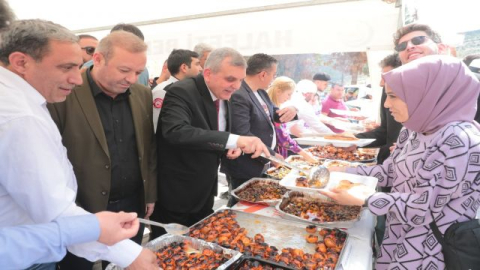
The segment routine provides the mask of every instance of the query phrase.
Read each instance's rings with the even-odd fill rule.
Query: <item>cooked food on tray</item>
[[[279,185],[278,183],[272,181],[276,180],[270,180],[269,182],[255,181],[249,184],[244,188],[236,192],[236,196],[243,200],[251,202],[259,202],[269,200],[277,200],[281,198],[288,190],[284,187]]]
[[[324,164],[327,168],[334,167],[332,166],[339,167],[357,167],[362,164],[345,161],[337,160],[331,160],[333,161],[325,162]]]
[[[335,222],[355,220],[359,215],[361,208],[360,206],[346,206],[318,200],[297,196],[288,198],[281,204],[280,209],[286,213],[311,221],[320,223],[327,222]]]
[[[288,174],[291,170],[291,169],[284,166],[282,166],[275,168],[271,168],[266,171],[266,173],[269,177],[280,180]]]
[[[314,225],[309,225],[306,227],[306,231],[311,234],[315,233],[317,231],[317,227]]]
[[[306,237],[306,241],[309,243],[317,243],[318,239],[318,236],[310,234],[311,235],[309,235]]]
[[[188,242],[182,242],[178,243],[172,243],[167,246],[160,248],[156,253],[158,265],[163,269],[212,269],[216,269],[221,265],[228,261],[231,257],[231,255],[205,248],[202,251],[192,248]]]
[[[316,179],[311,179],[309,180],[308,178],[304,176],[299,176],[301,177],[297,177],[295,181],[296,186],[300,187],[313,188],[323,188],[324,186],[320,180]],[[301,171],[300,174],[302,175]]]
[[[341,180],[336,188],[339,189],[343,190],[347,190],[357,186],[365,186],[364,184],[360,183],[354,183],[348,180]]]
[[[271,261],[296,269],[334,269],[345,240],[345,232],[341,238],[340,233],[336,234],[338,230],[320,230],[318,235],[313,235],[308,240],[314,244],[323,243],[326,249],[318,249],[314,254],[306,253],[302,249],[294,248],[284,248],[280,250],[274,246],[269,245],[261,234],[257,234],[252,238],[247,236],[247,232],[245,228],[240,227],[236,219],[236,214],[232,211],[227,210],[215,213],[194,226],[190,230],[190,236],[217,243],[226,248],[234,249],[242,252],[245,256],[262,258]],[[248,265],[241,265],[247,267],[260,267],[261,265]],[[241,269],[273,269],[271,268],[238,268]],[[328,238],[328,244],[324,241]]]
[[[294,156],[290,156],[285,160],[288,162],[292,164],[302,168],[309,169],[312,167],[317,166],[322,164],[322,162],[321,161],[313,162],[309,162],[305,160],[302,156],[292,155]]]
[[[324,136],[324,139],[330,140],[334,140],[351,141],[357,141],[360,139],[353,137],[347,136],[339,134],[334,134],[336,135],[328,135]]]
[[[266,260],[255,257],[251,258],[245,258],[241,260],[239,266],[232,269],[235,270],[272,270],[295,269],[290,267]]]
[[[376,157],[372,154],[368,154],[358,150],[354,150],[348,151],[343,148],[336,147],[330,145],[326,146],[318,146],[306,149],[308,151],[316,157],[326,159],[336,159],[350,161],[365,161],[372,160]]]
[[[332,229],[322,228],[319,232],[320,237],[316,237],[319,239],[313,243],[313,239],[317,236],[315,235],[311,235],[307,236],[312,240],[308,242],[316,244],[315,251],[322,253],[334,252],[339,253],[342,249],[344,245],[346,238],[346,233],[338,229]],[[308,229],[311,225],[307,226],[307,230]]]
[[[301,187],[309,187],[308,182],[308,178],[304,176],[301,176],[296,178],[296,186]]]

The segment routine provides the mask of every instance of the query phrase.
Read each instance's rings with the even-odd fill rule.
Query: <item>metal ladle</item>
[[[297,170],[301,172],[307,176],[308,180],[309,187],[314,188],[323,188],[328,184],[330,174],[328,169],[323,165],[313,167],[309,170],[301,168],[285,161],[277,158],[274,156],[266,157],[262,152],[261,156],[269,160],[286,166],[293,169]]]
[[[183,235],[188,233],[189,232],[189,228],[185,226],[180,224],[174,223],[165,224],[144,219],[140,218],[138,218],[139,222],[145,224],[151,225],[159,227],[163,227],[166,231],[168,233],[174,235]]]

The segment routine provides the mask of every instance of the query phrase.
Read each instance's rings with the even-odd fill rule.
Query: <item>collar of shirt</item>
[[[213,101],[214,102],[218,99],[209,88],[207,84],[207,88],[210,94]]]
[[[26,81],[18,75],[7,69],[3,67],[0,67],[0,77],[3,79],[0,83],[9,86],[15,86],[15,88],[20,89],[25,91],[25,97],[35,104],[42,105],[46,105],[46,99],[32,86]]]
[[[92,75],[91,74],[91,70],[95,67],[93,66],[92,66],[86,70],[87,74],[88,83],[89,83],[92,93],[93,96],[96,97],[101,94],[110,97],[103,92],[103,91],[96,83],[93,79]],[[129,94],[130,96],[130,88],[128,88],[124,93],[117,95],[116,99],[117,98],[124,98],[128,97]]]

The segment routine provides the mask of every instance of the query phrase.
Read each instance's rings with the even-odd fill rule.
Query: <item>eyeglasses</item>
[[[80,49],[85,50],[88,55],[93,55],[95,51],[96,48],[91,46],[86,46],[88,47],[83,47]]]
[[[419,45],[424,43],[428,38],[427,36],[416,36],[409,40],[398,44],[395,46],[395,50],[398,52],[404,51],[407,47],[409,41],[410,42],[414,45]]]

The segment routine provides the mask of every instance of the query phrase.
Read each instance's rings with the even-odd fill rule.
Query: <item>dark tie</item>
[[[220,130],[219,115],[220,105],[220,99],[218,99],[214,101],[216,109],[217,115],[217,129]]]

